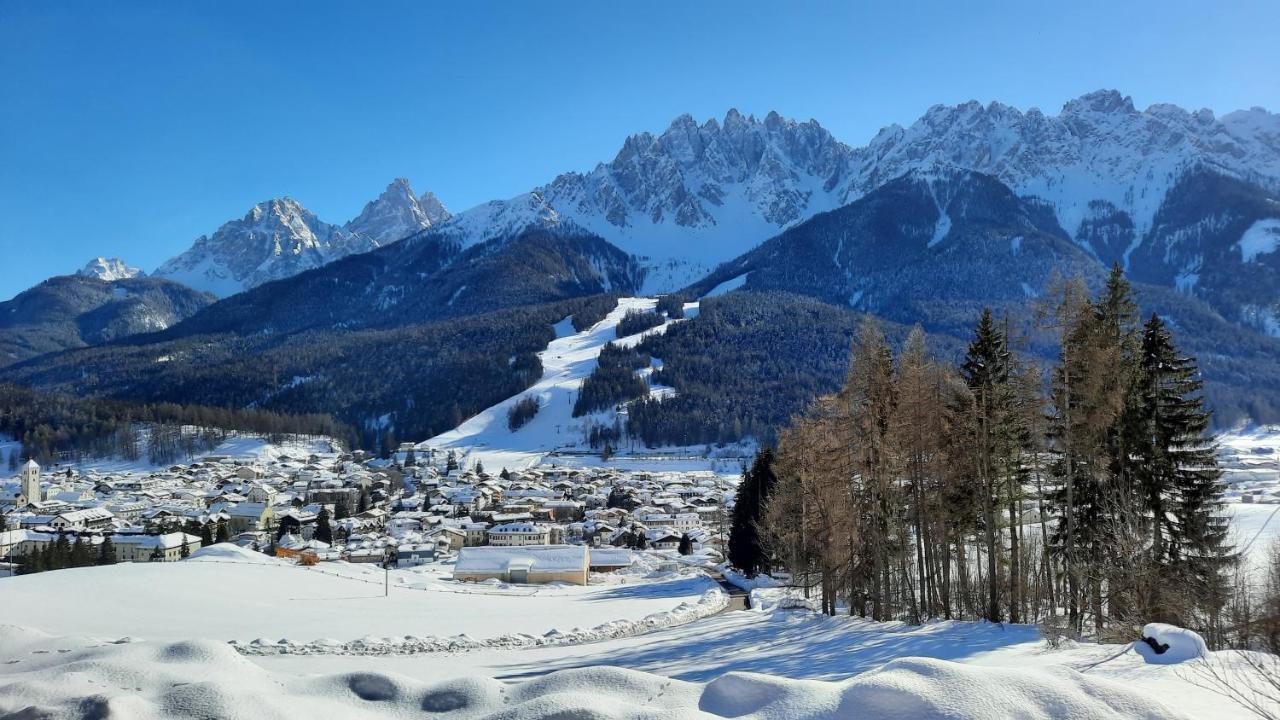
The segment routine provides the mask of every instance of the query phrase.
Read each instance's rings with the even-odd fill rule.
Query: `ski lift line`
[[[1272,520],[1280,510],[1280,505],[1278,505],[1271,513],[1250,540],[1246,543],[1245,547],[1241,550],[1241,554],[1247,554],[1250,550],[1255,541],[1259,538],[1269,525]]]

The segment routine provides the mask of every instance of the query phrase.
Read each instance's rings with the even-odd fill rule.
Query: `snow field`
[[[448,578],[448,565],[392,572],[387,577],[381,567],[340,563],[303,567],[259,554],[214,547],[180,563],[143,563],[72,569],[4,579],[4,606],[21,610],[23,624],[51,633],[117,638],[233,640],[248,652],[333,652],[355,654],[467,649],[482,646],[563,643],[620,636],[686,622],[720,611],[725,600],[714,582],[702,575],[627,578],[616,584],[580,586],[522,586],[457,583]],[[91,588],[92,602],[87,604],[86,588]]]
[[[226,645],[212,641],[102,643],[84,638],[58,637],[11,626],[0,626],[0,654],[12,660],[0,666],[0,713],[53,719],[93,717],[167,718],[387,718],[435,716],[462,719],[545,720],[745,718],[752,720],[918,719],[970,717],[1071,718],[1186,718],[1156,699],[1115,682],[1066,669],[977,667],[921,658],[895,660],[874,671],[840,682],[787,679],[733,671],[704,684],[614,667],[572,669],[513,684],[481,677],[427,682],[392,673],[363,670],[321,675],[291,676],[264,670]]]

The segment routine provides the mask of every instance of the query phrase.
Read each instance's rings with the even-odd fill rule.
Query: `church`
[[[15,493],[12,487],[6,488],[4,493],[0,495],[0,504],[8,505],[17,508],[44,501],[40,477],[41,467],[33,460],[27,460],[21,471]]]

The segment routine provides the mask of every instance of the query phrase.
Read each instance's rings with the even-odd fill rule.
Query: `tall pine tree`
[[[1150,522],[1151,560],[1164,571],[1152,616],[1184,624],[1193,624],[1190,612],[1203,611],[1213,627],[1228,592],[1224,572],[1230,560],[1227,522],[1221,511],[1222,488],[1215,447],[1206,435],[1211,415],[1203,406],[1202,387],[1194,359],[1179,354],[1164,323],[1154,313],[1144,327],[1134,429],[1129,434],[1138,439],[1135,449],[1135,475]]]
[[[765,508],[776,481],[773,469],[774,453],[773,448],[765,447],[757,454],[751,467],[746,471],[738,488],[732,514],[728,544],[728,559],[731,565],[741,570],[749,577],[768,569],[768,558],[761,538],[759,526]]]

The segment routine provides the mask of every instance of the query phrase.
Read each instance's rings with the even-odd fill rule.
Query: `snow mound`
[[[278,560],[259,552],[230,543],[219,543],[196,550],[187,558],[187,562],[197,561],[214,562],[228,562],[262,564],[281,564]]]
[[[501,718],[509,720],[684,718],[747,718],[754,720],[900,719],[1013,717],[1026,718],[1184,718],[1141,691],[1068,669],[996,668],[917,658],[902,659],[842,682],[791,679],[733,671],[703,685],[639,671],[603,666],[564,670],[515,684],[475,676],[433,684],[388,672],[354,671],[333,675],[289,675],[267,671],[220,643],[209,641],[115,644],[27,633],[11,626],[0,626],[0,647],[12,647],[11,661],[0,666],[0,716],[65,718],[90,717],[312,718],[317,717],[388,718],[417,717]]]
[[[1160,653],[1151,643],[1144,640],[1136,642],[1133,646],[1148,664],[1174,664],[1207,657],[1208,649],[1204,639],[1196,632],[1172,625],[1161,623],[1148,623],[1143,630],[1143,637],[1152,641],[1158,646],[1168,648]]]

